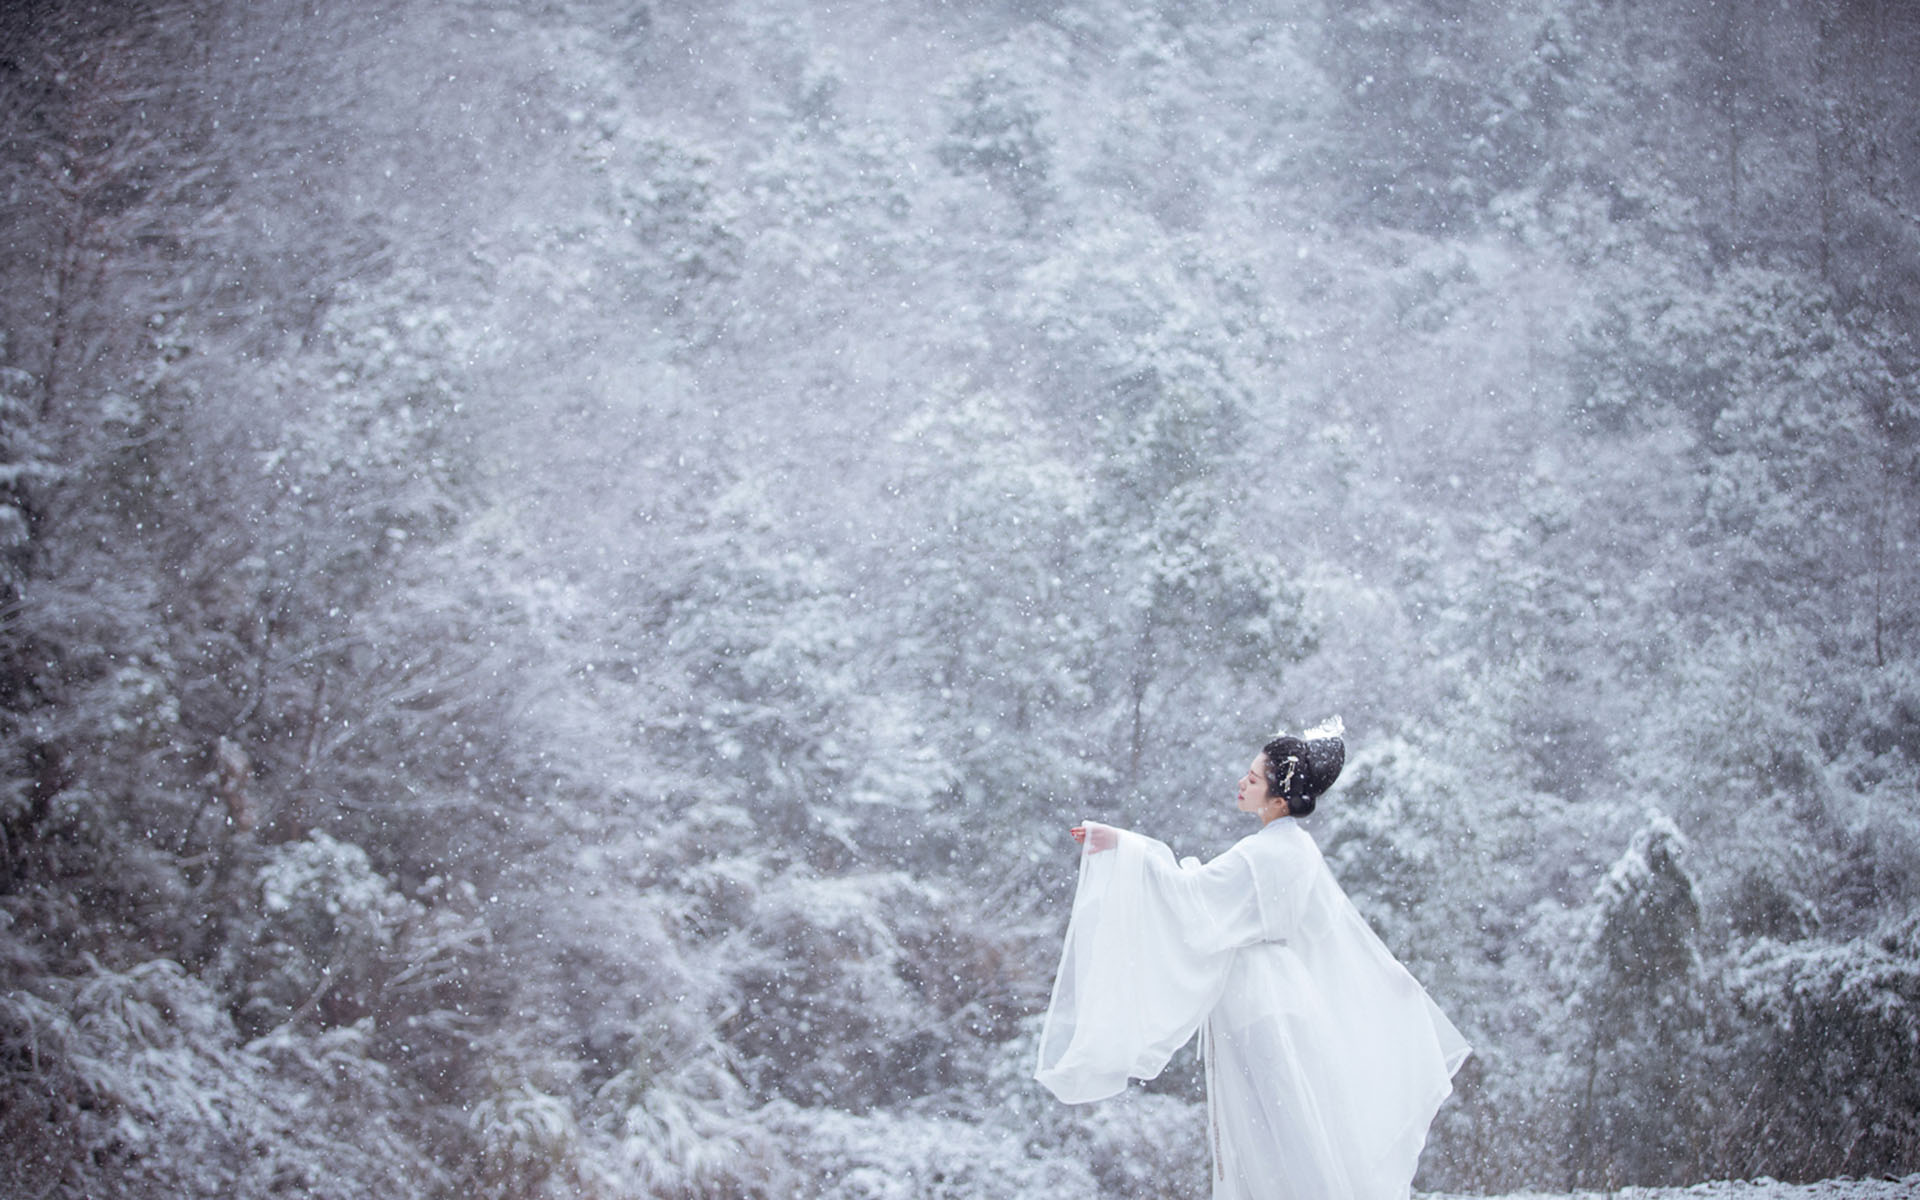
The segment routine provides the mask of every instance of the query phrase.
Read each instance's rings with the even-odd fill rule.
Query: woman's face
[[[1247,773],[1240,782],[1237,797],[1237,806],[1240,811],[1257,814],[1270,805],[1278,802],[1277,798],[1269,797],[1267,789],[1265,756],[1261,754],[1256,756]]]

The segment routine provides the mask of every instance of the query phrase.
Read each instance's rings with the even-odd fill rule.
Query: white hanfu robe
[[[1040,1039],[1036,1078],[1069,1104],[1097,1100],[1122,1092],[1129,1077],[1150,1080],[1194,1033],[1203,1029],[1215,1200],[1406,1200],[1430,1123],[1470,1047],[1413,977],[1394,959],[1338,886],[1311,837],[1295,820],[1281,817],[1205,866],[1190,858],[1179,864],[1164,843],[1119,829],[1114,850],[1083,853],[1076,897],[1051,1003]]]

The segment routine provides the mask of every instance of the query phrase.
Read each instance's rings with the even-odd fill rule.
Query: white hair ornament
[[[1300,740],[1308,742],[1330,738],[1343,738],[1345,732],[1343,719],[1338,715],[1334,715],[1298,735]],[[1283,727],[1273,736],[1278,737],[1289,736]]]
[[[1345,730],[1342,718],[1337,713],[1301,734],[1302,740],[1310,742],[1323,739],[1344,737]]]

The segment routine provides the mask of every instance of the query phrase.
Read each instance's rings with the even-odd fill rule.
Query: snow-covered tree
[[[1668,818],[1656,811],[1603,879],[1589,907],[1588,927],[1578,948],[1576,986],[1568,1005],[1577,1040],[1568,1048],[1563,1080],[1568,1121],[1566,1170],[1569,1186],[1679,1181],[1692,1177],[1705,1157],[1714,1074],[1708,1047],[1711,1000],[1698,944],[1703,915],[1685,862],[1688,842]]]

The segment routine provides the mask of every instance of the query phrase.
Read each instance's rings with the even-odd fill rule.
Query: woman
[[[1078,888],[1051,1004],[1041,1036],[1036,1077],[1065,1102],[1087,1102],[1117,1094],[1130,1078],[1151,1079],[1196,1031],[1201,1031],[1209,1101],[1214,1200],[1404,1200],[1429,1126],[1469,1048],[1458,1032],[1381,943],[1336,883],[1298,817],[1308,815],[1344,765],[1344,747],[1337,722],[1297,738],[1280,736],[1265,746],[1239,785],[1237,807],[1258,817],[1263,827],[1208,864],[1176,860],[1166,845],[1134,833],[1089,822],[1070,831],[1083,848]]]

